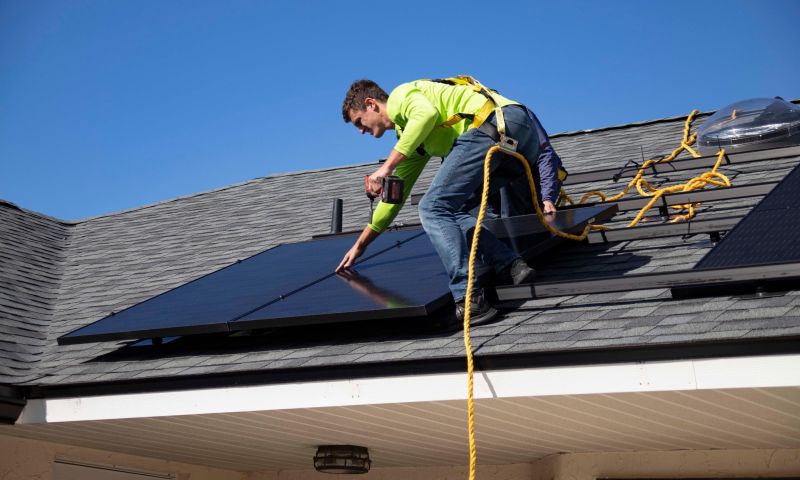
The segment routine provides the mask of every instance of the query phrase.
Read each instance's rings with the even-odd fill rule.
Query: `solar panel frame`
[[[485,220],[485,227],[495,235],[500,241],[505,243],[525,259],[530,260],[546,252],[565,240],[560,237],[552,235],[541,223],[535,214]],[[558,210],[550,223],[555,229],[571,233],[580,233],[588,223],[600,223],[614,216],[618,210],[616,204],[599,204],[563,210]]]

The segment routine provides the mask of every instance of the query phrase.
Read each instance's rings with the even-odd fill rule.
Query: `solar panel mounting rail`
[[[742,220],[733,227],[726,237],[701,260],[694,269],[674,272],[612,276],[582,280],[548,282],[510,287],[497,287],[497,298],[502,301],[552,297],[569,295],[592,294],[670,288],[674,298],[682,298],[788,289],[800,286],[800,164],[782,179]],[[729,249],[741,256],[742,252],[754,251],[767,246],[776,249],[789,247],[789,252],[773,251],[765,257],[768,261],[755,261],[744,258],[732,258]],[[775,212],[791,217],[782,226]],[[727,261],[708,261],[720,256],[720,252],[726,252]],[[739,237],[745,237],[749,243],[740,246],[736,243]],[[765,223],[762,217],[769,217],[770,221]],[[731,189],[718,190],[723,192]]]

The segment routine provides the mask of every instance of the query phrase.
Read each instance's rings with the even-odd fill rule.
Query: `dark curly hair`
[[[350,87],[343,102],[342,113],[345,123],[350,123],[349,111],[352,109],[358,111],[362,111],[366,110],[365,100],[368,98],[373,98],[378,101],[385,102],[388,100],[388,94],[372,80],[362,79],[354,82]]]

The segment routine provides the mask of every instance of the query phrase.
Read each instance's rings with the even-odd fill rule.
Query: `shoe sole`
[[[536,270],[531,269],[527,274],[518,278],[512,278],[513,285],[517,286],[522,284],[526,284],[533,283],[536,277]]]
[[[483,325],[489,323],[496,318],[499,312],[494,308],[490,307],[488,311],[483,314],[479,316],[470,318],[470,327],[478,326]]]

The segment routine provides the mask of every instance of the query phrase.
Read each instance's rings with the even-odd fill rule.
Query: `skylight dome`
[[[705,121],[698,131],[698,146],[701,154],[708,155],[716,153],[721,147],[730,152],[737,152],[794,145],[800,144],[800,107],[777,97],[773,99],[767,98],[758,98],[741,101],[727,106],[719,110]]]

